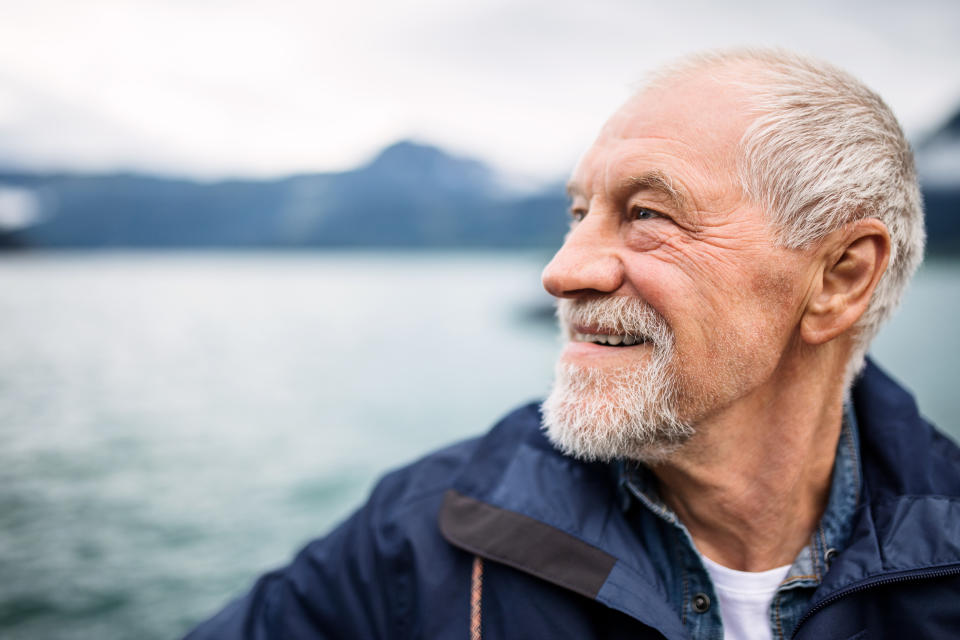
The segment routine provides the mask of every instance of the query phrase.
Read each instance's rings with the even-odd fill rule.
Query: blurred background
[[[562,182],[605,118],[651,68],[678,55],[719,45],[782,45],[827,59],[857,74],[889,100],[915,146],[928,208],[929,252],[901,311],[876,342],[874,356],[917,395],[926,414],[956,438],[960,432],[958,382],[960,283],[960,4],[947,0],[768,3],[759,0],[565,3],[525,0],[462,3],[419,0],[344,3],[242,0],[0,0],[0,631],[0,638],[170,638],[179,636],[351,511],[382,472],[453,440],[482,432],[507,409],[545,393],[558,345],[538,273],[558,246],[567,222]]]

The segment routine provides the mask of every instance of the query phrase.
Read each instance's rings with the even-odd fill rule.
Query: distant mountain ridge
[[[273,180],[229,180],[211,183],[136,174],[86,175],[55,173],[0,172],[0,248],[181,248],[454,247],[553,248],[559,246],[567,226],[567,200],[560,182],[530,193],[519,194],[505,189],[499,176],[483,162],[450,154],[438,148],[403,140],[388,147],[366,165],[348,171],[297,175]],[[960,166],[960,135],[960,113],[917,150],[927,210],[928,244],[933,251],[960,252],[960,181],[924,180],[924,165],[932,152],[942,165],[944,157]]]
[[[927,223],[928,247],[934,251],[945,251],[960,252],[960,108],[921,143],[916,150],[917,167],[923,192]]]
[[[307,174],[272,180],[231,180],[209,183],[134,174],[95,175],[0,173],[0,189],[30,195],[38,211],[34,222],[4,233],[6,246],[59,248],[164,247],[229,248],[254,247],[557,247],[566,228],[566,198],[559,183],[535,193],[517,195],[500,188],[495,172],[479,161],[456,157],[435,147],[404,141],[389,146],[367,165],[346,172]]]

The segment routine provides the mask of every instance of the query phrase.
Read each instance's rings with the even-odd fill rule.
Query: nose
[[[543,272],[542,277],[543,286],[552,295],[559,298],[573,298],[612,293],[623,285],[624,269],[616,248],[615,235],[605,228],[604,221],[598,216],[589,214],[568,233],[562,246]]]

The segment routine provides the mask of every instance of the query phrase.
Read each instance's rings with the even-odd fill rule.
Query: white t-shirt
[[[770,605],[777,588],[785,578],[791,566],[787,565],[762,572],[745,572],[727,568],[701,555],[704,565],[708,572],[719,600],[720,613],[724,630],[724,640],[772,640],[772,628],[769,615]]]

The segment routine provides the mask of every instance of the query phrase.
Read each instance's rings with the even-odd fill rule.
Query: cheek
[[[798,326],[802,317],[806,299],[805,295],[806,285],[801,272],[790,264],[788,258],[778,263],[768,264],[766,268],[755,272],[750,279],[749,284],[756,315],[764,323],[765,337],[771,347],[781,351],[786,349]]]
[[[794,281],[786,272],[774,270],[759,270],[741,274],[740,278],[722,290],[727,295],[720,303],[726,307],[717,313],[716,333],[725,333],[726,337],[719,335],[713,336],[719,343],[735,338],[740,342],[739,350],[754,352],[759,358],[765,355],[776,356],[788,340],[791,328],[796,319],[794,305],[795,296]]]
[[[711,281],[699,281],[680,294],[680,316],[677,320],[676,336],[678,349],[685,348],[685,357],[691,357],[707,379],[720,375],[728,378],[744,380],[752,378],[773,366],[789,339],[794,315],[792,311],[792,280],[784,274],[740,273],[716,273]]]
[[[712,362],[738,351],[751,350],[765,352],[782,347],[791,327],[798,319],[799,288],[798,275],[789,260],[775,261],[768,256],[744,257],[744,252],[710,250],[672,234],[658,233],[651,225],[646,231],[631,233],[631,248],[644,246],[656,249],[648,252],[638,251],[627,266],[627,279],[633,284],[637,294],[656,308],[673,327],[678,347],[685,347]]]
[[[771,271],[766,273],[745,274],[738,289],[728,297],[726,309],[714,315],[706,338],[701,344],[701,353],[707,363],[705,374],[713,379],[720,372],[729,383],[741,388],[751,387],[768,377],[777,366],[789,344],[797,320],[794,307],[794,280],[784,272]]]
[[[772,302],[779,307],[785,307],[792,301],[795,296],[796,279],[795,275],[786,271],[774,269],[763,270],[753,274],[750,280],[750,289],[758,299]]]
[[[657,251],[674,251],[678,248],[673,244],[678,240],[676,233],[671,233],[670,223],[665,220],[651,220],[647,221],[638,221],[625,225],[622,232],[625,245],[632,251],[642,253]]]

